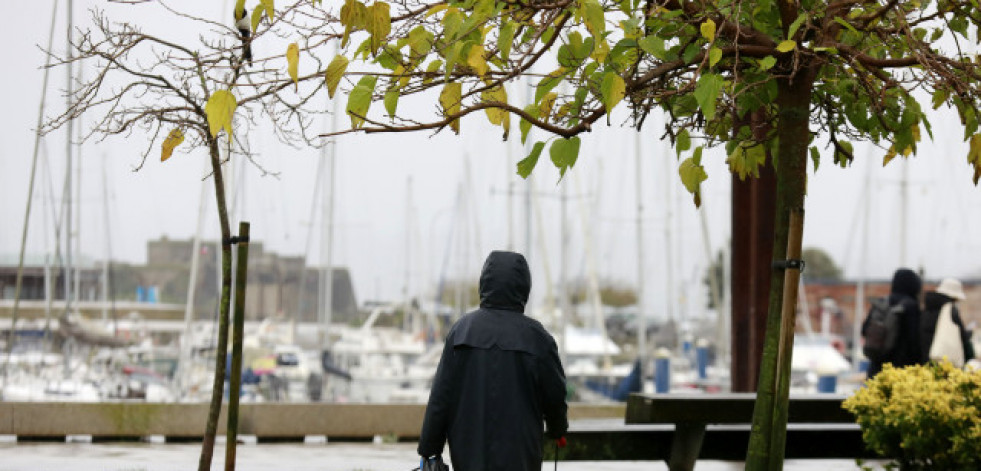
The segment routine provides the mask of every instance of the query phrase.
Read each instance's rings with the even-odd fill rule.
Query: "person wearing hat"
[[[960,281],[953,278],[946,278],[941,281],[936,290],[927,292],[924,297],[924,311],[921,320],[921,349],[924,361],[929,361],[929,354],[936,330],[938,320],[941,310],[945,304],[951,303],[951,318],[957,326],[961,336],[961,341],[964,353],[964,363],[975,357],[973,345],[971,340],[972,332],[965,328],[955,302],[966,298]]]

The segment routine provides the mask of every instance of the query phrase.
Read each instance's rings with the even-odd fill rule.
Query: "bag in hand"
[[[952,315],[952,303],[948,302],[942,307],[938,317],[934,336],[931,345],[929,353],[929,359],[933,361],[940,361],[945,358],[958,368],[963,367],[965,361],[963,348],[960,331],[957,325],[953,322]]]
[[[428,459],[423,459],[421,464],[420,471],[449,471],[449,466],[444,463],[441,456],[437,455],[436,457]]]

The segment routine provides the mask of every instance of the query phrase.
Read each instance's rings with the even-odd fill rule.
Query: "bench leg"
[[[674,471],[692,471],[698,458],[705,433],[706,425],[698,423],[679,423],[675,425],[675,432],[673,438],[671,453],[668,463],[669,470]]]

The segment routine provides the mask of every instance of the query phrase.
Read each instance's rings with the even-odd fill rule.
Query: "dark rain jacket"
[[[924,361],[929,360],[929,352],[936,329],[937,322],[941,308],[948,302],[953,303],[951,313],[952,320],[958,327],[961,338],[965,362],[974,358],[975,353],[971,339],[971,332],[966,329],[960,316],[954,299],[941,293],[931,291],[926,293],[924,297],[924,308],[921,320],[921,329],[920,333],[921,345],[921,354]]]
[[[440,454],[448,440],[453,471],[499,470],[540,471],[542,466],[543,432],[550,438],[561,437],[568,429],[565,378],[555,341],[539,322],[523,315],[531,285],[530,271],[523,256],[516,253],[494,251],[486,260],[480,279],[480,308],[463,316],[448,333],[432,387],[418,446],[418,453],[425,458]]]
[[[871,378],[880,372],[884,363],[890,363],[896,367],[902,367],[925,363],[925,358],[921,352],[920,330],[921,326],[921,312],[918,299],[922,286],[921,278],[914,271],[907,269],[899,269],[894,274],[891,286],[891,292],[888,298],[890,306],[901,304],[903,308],[903,317],[896,345],[888,359],[882,362],[871,361],[866,377]],[[865,333],[865,325],[863,325],[863,334]]]

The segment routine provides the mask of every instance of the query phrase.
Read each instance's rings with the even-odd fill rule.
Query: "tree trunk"
[[[199,463],[198,471],[205,471],[210,470],[223,396],[228,336],[230,294],[232,277],[231,272],[232,264],[231,239],[219,150],[217,139],[209,135],[208,140],[209,155],[211,159],[217,206],[220,224],[222,243],[221,247],[222,253],[221,292],[219,307],[218,334],[215,356],[215,370],[212,395],[209,412]]]
[[[245,302],[246,298],[248,253],[249,247],[249,230],[250,226],[248,222],[240,222],[237,245],[238,251],[236,262],[235,297],[232,337],[232,353],[229,389],[229,402],[227,414],[226,448],[225,471],[234,471],[236,462],[238,421],[239,417],[239,397],[241,389],[242,357],[244,329]]]
[[[763,355],[746,464],[746,470],[782,469],[784,453],[791,359],[796,318],[797,290],[800,274],[797,268],[771,269],[770,301]],[[774,264],[800,258],[801,249],[806,181],[807,148],[810,141],[809,120],[809,106],[813,83],[813,74],[803,71],[791,79],[778,80],[778,151],[773,163],[777,173],[776,206],[773,251]]]

